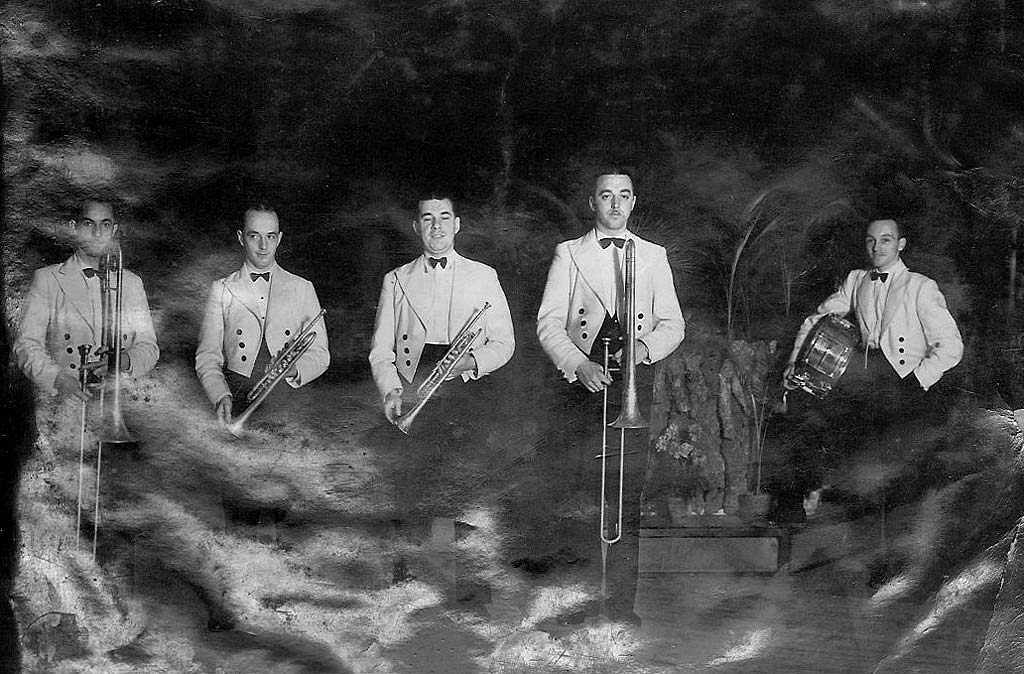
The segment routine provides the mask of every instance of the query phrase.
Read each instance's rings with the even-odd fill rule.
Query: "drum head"
[[[815,324],[802,345],[794,366],[793,382],[799,387],[816,396],[823,397],[828,394],[842,375],[859,340],[859,330],[851,323],[842,318],[827,314]]]

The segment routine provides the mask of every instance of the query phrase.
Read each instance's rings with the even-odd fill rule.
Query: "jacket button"
[[[406,360],[405,362],[407,367],[410,367],[411,365],[411,360]]]
[[[291,334],[290,329],[286,329],[284,332],[285,336],[289,336]]]
[[[73,354],[74,352],[73,348],[72,347],[68,347],[66,350],[68,354]]]
[[[403,340],[407,340],[408,338],[408,334],[403,334],[402,337]]]
[[[899,353],[904,353],[905,351],[906,350],[902,347],[901,347],[898,349]]]
[[[900,365],[904,365],[905,364],[905,360],[904,359],[900,359],[899,363]]]
[[[408,354],[410,353],[410,349],[407,347],[404,348],[404,353]]]
[[[903,342],[905,341],[904,337],[900,336],[898,340],[899,342]]]
[[[580,326],[583,327],[584,327],[587,325],[587,321],[584,319],[583,318],[580,322]]]
[[[243,361],[243,362],[247,360],[247,356],[243,354],[241,357],[241,361]]]
[[[70,333],[65,333],[64,337],[66,340],[70,340],[71,338],[71,337]]]
[[[238,345],[241,348],[245,348],[245,346],[244,342],[239,342]]]
[[[70,366],[71,369],[76,369],[77,365],[75,363],[71,363]]]
[[[581,315],[585,313],[585,311],[583,307],[580,307],[578,311],[579,314]]]
[[[242,335],[242,331],[241,329],[237,329],[236,332],[237,335]]]
[[[588,335],[585,331],[583,334],[582,332],[582,337],[584,340],[588,338]]]
[[[639,313],[638,315],[638,319],[642,319],[644,318],[644,314],[643,313]]]

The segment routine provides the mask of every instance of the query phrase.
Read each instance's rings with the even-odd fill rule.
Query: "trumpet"
[[[448,350],[435,366],[428,376],[417,389],[419,400],[415,406],[406,414],[402,415],[395,423],[399,430],[408,435],[411,425],[419,413],[445,380],[449,378],[456,365],[469,350],[483,331],[483,327],[474,331],[475,325],[483,315],[491,306],[490,302],[485,302],[482,308],[475,310],[451,344]]]
[[[601,493],[600,536],[603,543],[610,545],[619,541],[622,535],[625,465],[625,429],[647,428],[648,424],[639,411],[636,376],[636,362],[635,283],[635,243],[630,239],[624,244],[625,271],[622,296],[623,310],[621,314],[625,319],[625,330],[622,362],[617,371],[624,373],[620,415],[613,421],[608,423],[608,388],[604,388],[603,399],[602,442],[600,458],[602,462],[601,469]],[[619,444],[618,455],[619,461],[617,494],[613,493],[609,499],[608,488],[609,483],[607,460],[616,454],[608,454],[608,428],[619,429]],[[609,366],[609,338],[604,338],[604,368],[607,375],[614,370]],[[616,503],[615,517],[609,517],[609,500]]]
[[[246,395],[247,408],[227,426],[227,430],[235,437],[242,437],[244,425],[253,412],[259,407],[276,385],[282,381],[293,364],[307,352],[314,342],[317,332],[310,331],[326,313],[322,308],[319,313],[301,329],[294,339],[279,352],[268,366],[265,372]]]

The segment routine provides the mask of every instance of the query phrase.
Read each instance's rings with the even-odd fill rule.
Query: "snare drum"
[[[860,338],[859,329],[849,321],[833,315],[826,315],[818,321],[808,334],[800,349],[794,367],[794,372],[790,381],[798,387],[819,398],[826,397],[844,372]]]

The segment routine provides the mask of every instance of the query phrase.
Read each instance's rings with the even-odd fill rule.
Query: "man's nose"
[[[267,247],[267,243],[266,239],[262,238],[260,238],[258,243],[260,251],[261,250],[265,250]]]

